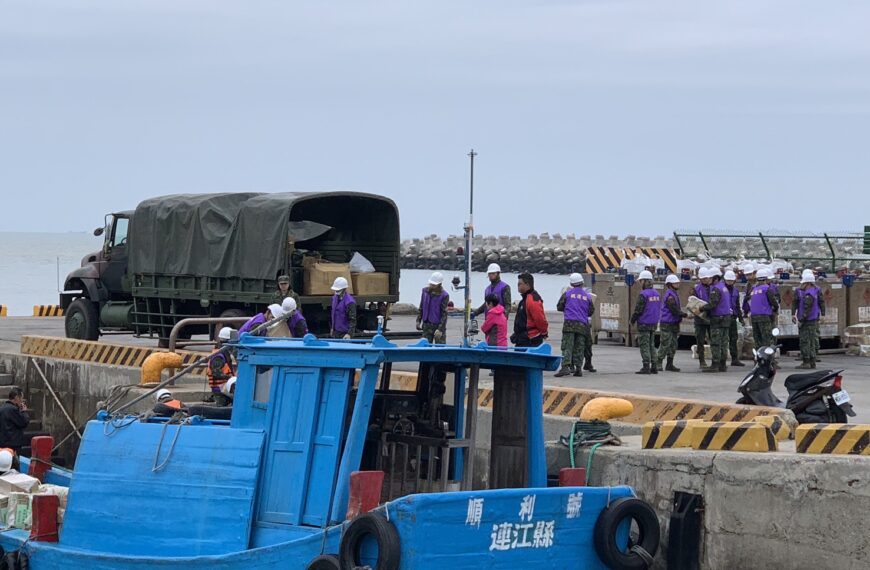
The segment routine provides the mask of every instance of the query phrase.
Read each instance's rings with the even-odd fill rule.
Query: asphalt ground
[[[584,373],[583,377],[555,378],[552,372],[545,373],[545,384],[608,391],[705,400],[726,403],[733,403],[738,398],[737,387],[743,378],[751,369],[751,362],[745,368],[730,367],[726,373],[710,374],[701,373],[689,350],[679,350],[674,363],[683,371],[676,373],[670,372],[647,376],[634,374],[641,367],[640,350],[623,346],[617,339],[608,339],[603,332],[593,350],[593,361],[598,373]],[[830,369],[845,369],[843,385],[850,395],[857,417],[850,419],[850,423],[870,423],[870,358],[837,354],[823,355],[818,367]],[[0,352],[18,352],[20,336],[27,335],[64,336],[63,318],[7,317],[0,319]],[[774,392],[784,401],[787,394],[783,384],[789,374],[802,372],[793,368],[801,362],[784,355],[780,360],[782,367],[774,383]],[[549,341],[556,355],[560,352],[561,334],[561,313],[548,313],[550,324]],[[135,338],[130,335],[111,335],[102,337],[103,342],[156,346],[156,340]],[[389,328],[394,331],[414,331],[414,316],[394,316]],[[448,323],[447,342],[458,343],[461,337],[462,318],[451,317]],[[488,384],[488,377],[483,377],[483,385]],[[401,344],[415,341],[395,341]]]

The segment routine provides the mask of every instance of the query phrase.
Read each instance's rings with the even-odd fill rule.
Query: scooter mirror
[[[781,331],[780,330],[779,328],[773,328],[771,332],[771,333],[774,337],[778,337],[779,336]]]

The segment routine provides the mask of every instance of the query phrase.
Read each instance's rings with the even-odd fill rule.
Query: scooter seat
[[[785,381],[785,387],[790,391],[800,391],[813,385],[817,384],[825,378],[834,374],[833,370],[820,370],[812,372],[793,374],[789,376]]]

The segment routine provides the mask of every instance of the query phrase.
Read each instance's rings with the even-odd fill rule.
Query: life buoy
[[[611,570],[645,570],[651,567],[653,559],[658,550],[660,539],[660,527],[657,515],[647,503],[634,497],[624,497],[614,501],[604,509],[596,522],[594,533],[594,543],[597,555]],[[622,551],[617,544],[617,528],[627,520],[633,520],[638,528],[638,539],[632,542],[627,552]]]
[[[338,556],[333,554],[327,554],[323,555],[319,555],[310,562],[306,568],[306,570],[340,570],[341,566],[340,565]]]
[[[366,513],[354,519],[347,528],[341,540],[339,551],[339,559],[341,568],[354,568],[362,565],[361,558],[361,547],[366,537],[370,537],[376,541],[378,549],[377,560],[372,570],[398,570],[401,554],[399,537],[395,526],[391,523],[380,513]]]

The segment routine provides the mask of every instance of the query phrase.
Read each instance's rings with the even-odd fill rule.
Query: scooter
[[[741,397],[736,403],[741,404],[783,407],[793,411],[799,423],[847,423],[847,416],[855,417],[849,394],[842,387],[842,371],[823,370],[791,375],[784,382],[789,395],[785,405],[773,392],[771,388],[776,373],[775,362],[777,346],[758,347],[754,350],[755,366],[746,376],[738,387]],[[774,328],[773,333],[774,337],[779,336],[779,329]]]

